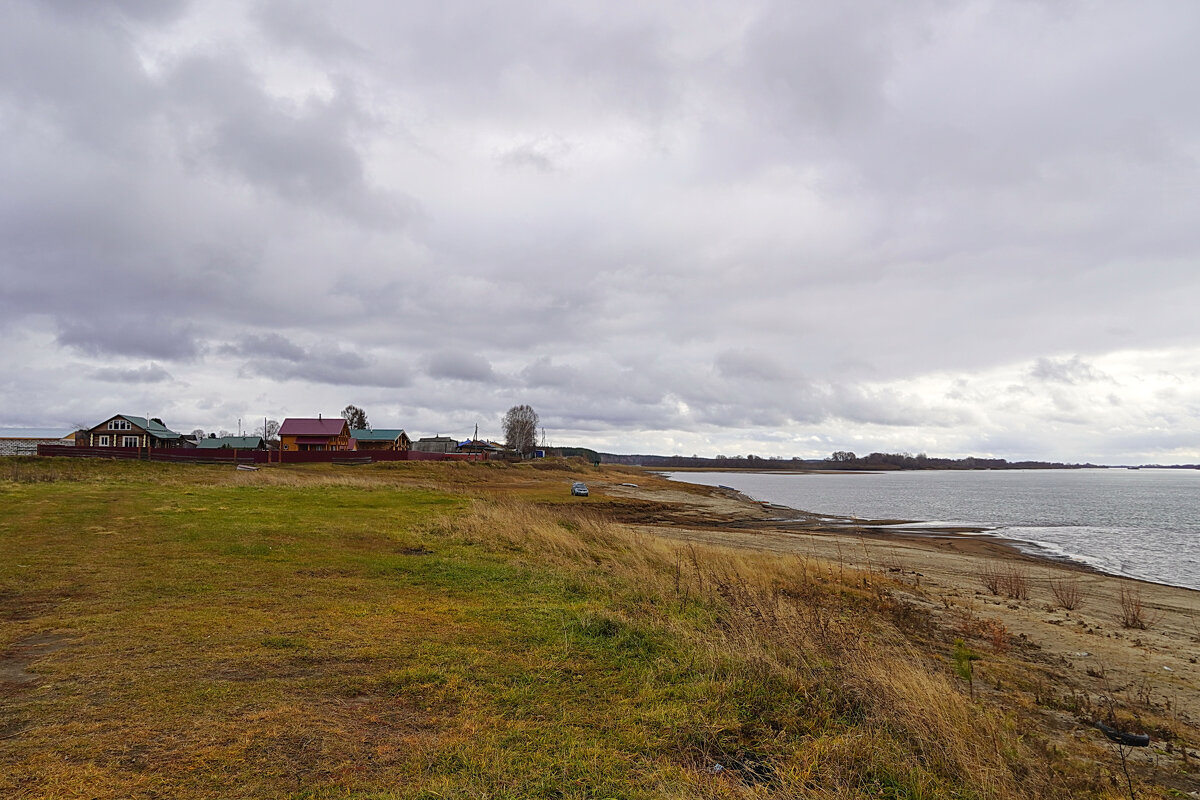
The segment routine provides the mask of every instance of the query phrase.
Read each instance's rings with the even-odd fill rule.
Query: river
[[[983,527],[988,535],[1008,538],[1030,553],[1078,561],[1105,572],[1200,590],[1200,470],[1089,469],[1085,470],[920,471],[859,474],[838,473],[696,472],[667,473],[671,479],[699,484],[730,486],[753,498],[818,514],[869,519],[912,520],[927,524]]]

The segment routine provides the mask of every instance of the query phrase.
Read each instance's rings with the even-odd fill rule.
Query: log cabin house
[[[289,452],[322,451],[345,451],[350,449],[350,430],[345,420],[339,417],[327,419],[319,418],[286,418],[279,430],[281,450]]]
[[[193,447],[194,443],[184,438],[182,434],[172,431],[160,422],[137,416],[118,414],[83,432],[82,438],[77,434],[75,443],[80,444],[79,439],[84,438],[83,446],[92,447],[150,448],[174,448]]]
[[[358,450],[374,450],[407,451],[411,449],[412,443],[405,431],[401,429],[351,429],[350,436],[353,443],[352,448]]]

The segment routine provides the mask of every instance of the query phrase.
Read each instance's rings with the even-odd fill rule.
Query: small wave
[[[998,534],[1011,540],[1018,549],[1031,555],[1076,563],[1109,574],[1191,589],[1200,588],[1188,579],[1187,559],[1180,561],[1166,556],[1156,557],[1153,532],[1136,528],[1087,526],[1051,527],[1015,526],[996,530]]]

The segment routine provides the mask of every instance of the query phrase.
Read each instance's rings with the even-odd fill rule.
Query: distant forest
[[[1098,468],[1093,464],[1068,464],[1060,462],[1026,461],[1011,462],[1005,459],[967,457],[962,459],[936,458],[923,454],[913,455],[905,453],[873,453],[861,457],[849,451],[839,451],[824,459],[809,459],[773,457],[719,455],[714,458],[692,456],[626,455],[601,453],[585,448],[560,448],[563,456],[582,456],[593,462],[659,468],[749,469],[762,470],[827,470],[876,471],[899,470],[1063,469]]]

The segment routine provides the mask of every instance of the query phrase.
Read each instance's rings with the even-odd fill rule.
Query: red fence
[[[476,461],[487,460],[483,454],[448,454],[413,451],[364,450],[358,451],[278,451],[184,448],[155,449],[107,447],[79,447],[52,445],[39,445],[36,452],[40,456],[99,458],[160,461],[164,462],[225,464],[240,463],[369,463],[385,461]]]

